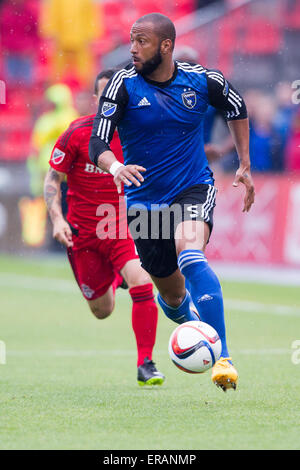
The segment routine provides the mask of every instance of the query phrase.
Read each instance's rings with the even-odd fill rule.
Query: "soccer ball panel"
[[[214,328],[204,322],[196,321],[191,321],[178,326],[171,335],[169,342],[169,353],[170,357],[176,366],[185,372],[194,373],[201,373],[212,367],[219,358],[221,353],[221,342],[217,333]]]

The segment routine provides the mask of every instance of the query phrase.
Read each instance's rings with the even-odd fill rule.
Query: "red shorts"
[[[120,272],[127,262],[133,259],[138,259],[133,240],[131,239],[100,240],[95,236],[87,238],[79,243],[75,242],[73,235],[74,246],[67,251],[69,260],[77,282],[81,290],[84,297],[88,300],[93,300],[104,295],[114,280],[116,272]]]

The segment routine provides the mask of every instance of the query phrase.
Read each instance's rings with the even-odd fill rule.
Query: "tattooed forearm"
[[[46,184],[44,190],[44,198],[47,206],[49,210],[52,208],[53,202],[58,193],[57,188],[49,184]]]
[[[49,171],[49,178],[52,182],[53,181],[57,183],[61,183],[60,182],[61,179],[59,174],[52,168]]]

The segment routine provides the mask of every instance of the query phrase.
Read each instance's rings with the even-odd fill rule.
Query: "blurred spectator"
[[[285,155],[286,165],[286,170],[293,172],[300,172],[300,109],[298,106],[297,112],[294,116],[292,123],[291,133],[288,139],[286,151]]]
[[[273,122],[276,130],[280,136],[281,142],[281,152],[283,153],[286,146],[288,137],[291,131],[291,126],[294,115],[297,109],[292,100],[292,94],[293,90],[290,82],[280,82],[275,89],[275,100],[277,107]]]
[[[32,136],[32,145],[33,153],[28,160],[28,167],[31,178],[31,191],[34,196],[38,196],[42,195],[44,178],[48,169],[48,164],[52,149],[57,139],[67,128],[71,121],[77,118],[78,114],[73,106],[71,90],[65,84],[57,84],[48,88],[45,93],[46,100],[52,109],[42,114],[35,123]]]
[[[284,167],[284,162],[282,153],[280,136],[273,124],[274,115],[276,111],[276,106],[273,99],[267,95],[256,97],[256,105],[254,109],[251,108],[252,118],[250,114],[250,150],[252,170],[257,172],[268,171],[282,171]]]
[[[72,100],[72,95],[70,90],[65,84],[57,84],[48,88],[45,93],[46,103],[53,108],[42,114],[37,120],[33,130],[32,139],[32,154],[28,159],[27,164],[30,176],[30,187],[33,198],[28,197],[24,197],[20,200],[19,207],[22,225],[22,238],[25,244],[29,246],[40,246],[44,244],[46,237],[46,233],[47,212],[43,197],[43,184],[44,178],[48,170],[48,164],[52,149],[57,139],[67,128],[71,121],[77,118],[78,114],[73,107]],[[61,186],[62,194],[63,208],[64,214],[67,209],[65,196],[67,189],[65,181]],[[52,242],[52,248],[56,249],[58,245]],[[57,158],[64,158],[63,151]]]
[[[33,64],[36,56],[36,52],[39,46],[39,39],[37,25],[38,20],[36,11],[31,2],[23,0],[4,0],[1,5],[0,18],[0,25],[1,41],[3,53],[4,67],[4,75],[7,81],[8,85],[31,85],[33,80]]]
[[[69,76],[74,76],[78,78],[82,85],[90,85],[93,75],[94,77],[93,52],[91,46],[92,41],[102,36],[102,27],[99,25],[100,21],[99,17],[100,13],[93,0],[44,0],[42,4],[41,15],[41,29],[44,36],[53,39],[55,48],[52,59],[53,61],[54,81],[61,80]]]
[[[202,8],[211,4],[214,3],[218,2],[219,3],[224,3],[224,0],[197,0],[196,2],[197,8]]]

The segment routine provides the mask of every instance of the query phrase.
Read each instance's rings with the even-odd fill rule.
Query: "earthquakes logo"
[[[193,109],[195,106],[197,102],[197,99],[195,91],[188,89],[189,90],[184,90],[184,93],[181,95],[183,103],[188,109]]]

